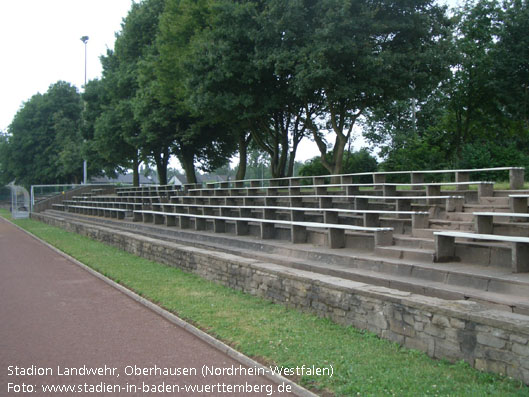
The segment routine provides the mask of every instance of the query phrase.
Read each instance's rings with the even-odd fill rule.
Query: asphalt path
[[[88,272],[0,217],[0,396],[25,395],[43,396],[68,395],[124,395],[241,396],[292,395],[283,391],[287,386],[281,382],[275,383],[260,374],[258,367],[243,365],[186,330],[170,322]]]

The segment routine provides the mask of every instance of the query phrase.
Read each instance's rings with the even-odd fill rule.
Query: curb
[[[189,323],[170,312],[144,298],[120,284],[107,277],[67,254],[7,219],[0,216],[0,220],[4,220],[52,250],[101,280],[113,287],[140,304],[161,316],[173,324],[184,329],[216,349],[226,354],[231,358],[243,365],[263,369],[265,378],[276,383],[283,383],[291,386],[292,393],[300,397],[317,397],[318,395],[313,393],[299,385],[289,379],[277,374],[272,374],[267,367],[248,357]]]

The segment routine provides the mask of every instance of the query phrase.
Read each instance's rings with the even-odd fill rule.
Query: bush
[[[376,159],[369,153],[367,149],[362,149],[356,152],[348,152],[344,153],[343,165],[343,169],[342,173],[347,174],[355,173],[372,172],[377,171],[378,164]],[[306,161],[299,171],[299,176],[306,176],[329,175],[329,171],[322,165],[320,156],[318,156]],[[372,177],[369,176],[358,177],[358,181],[362,183],[368,183],[372,182]],[[325,156],[330,160],[332,159],[332,151]]]

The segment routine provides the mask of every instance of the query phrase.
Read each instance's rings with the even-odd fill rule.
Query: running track
[[[51,395],[89,395],[89,391],[98,391],[111,387],[114,392],[98,393],[90,395],[144,395],[141,388],[164,385],[179,393],[158,393],[154,395],[253,396],[277,395],[290,395],[278,392],[278,385],[261,376],[247,375],[202,376],[201,372],[204,365],[220,370],[224,368],[240,369],[241,364],[182,328],[175,325],[117,290],[0,217],[0,396],[29,394],[16,392],[25,384],[34,386],[32,396]],[[68,368],[102,368],[103,375],[67,375]],[[77,392],[52,393],[43,391],[43,385],[71,385]],[[178,368],[189,371],[190,375],[165,375],[155,368]],[[33,376],[20,374],[28,368],[39,369],[47,374]],[[127,374],[136,367],[150,371],[150,375]],[[184,387],[207,385],[211,388],[185,392]],[[237,393],[237,387],[246,387],[243,392]]]

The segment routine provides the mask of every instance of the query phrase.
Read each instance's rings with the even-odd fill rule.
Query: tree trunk
[[[168,147],[164,147],[161,151],[153,154],[157,168],[158,180],[159,185],[167,185],[167,171],[170,155]]]
[[[187,183],[197,183],[194,164],[194,154],[190,154],[188,150],[182,150],[182,154],[178,156],[179,160],[186,175]]]
[[[133,160],[132,171],[133,169],[133,186],[138,187],[139,185],[139,168],[140,162],[138,158],[136,156]]]
[[[247,149],[249,142],[250,135],[246,138],[247,132],[239,132],[239,140],[238,144],[239,148],[239,164],[236,176],[236,180],[242,180],[245,178],[247,166]]]

